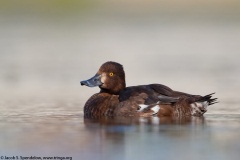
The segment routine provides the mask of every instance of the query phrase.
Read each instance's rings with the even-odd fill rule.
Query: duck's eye
[[[109,76],[112,76],[115,75],[111,72],[110,71]]]

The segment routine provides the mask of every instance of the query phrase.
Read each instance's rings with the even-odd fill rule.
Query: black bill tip
[[[87,85],[87,81],[80,81],[80,85],[82,86]]]
[[[83,87],[84,85],[90,87],[94,87],[102,85],[101,79],[101,75],[96,74],[95,76],[87,80],[81,81],[80,82],[80,83]]]

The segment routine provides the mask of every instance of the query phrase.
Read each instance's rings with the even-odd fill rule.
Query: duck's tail
[[[217,98],[212,98],[212,95],[216,93],[212,93],[201,97],[195,101],[196,102],[191,103],[192,113],[193,116],[200,116],[204,114],[207,110],[207,107],[210,105],[214,105],[212,104],[218,103]]]
[[[208,105],[212,105],[213,104],[218,103],[217,98],[212,98],[212,95],[216,93],[215,92],[210,94],[209,94],[202,97],[198,100],[195,102],[207,102]]]

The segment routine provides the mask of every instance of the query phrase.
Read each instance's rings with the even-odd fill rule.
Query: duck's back
[[[181,92],[175,91],[168,87],[164,85],[160,84],[152,84],[148,85],[142,85],[138,86],[126,87],[121,93],[120,91],[119,98],[120,102],[123,101],[127,100],[142,93],[145,93],[147,96],[145,100],[144,104],[150,104],[155,103],[159,101],[166,102],[176,102],[180,97],[184,97],[188,98],[192,101],[193,101],[201,97],[202,96],[197,95],[193,95]]]

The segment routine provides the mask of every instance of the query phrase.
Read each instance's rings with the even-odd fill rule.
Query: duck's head
[[[89,87],[92,87],[99,86],[101,90],[101,92],[105,92],[113,94],[117,94],[126,87],[125,80],[125,75],[123,67],[121,64],[114,62],[107,62],[103,64],[95,75],[95,76],[87,80],[81,81],[80,83],[81,85],[85,85]]]

